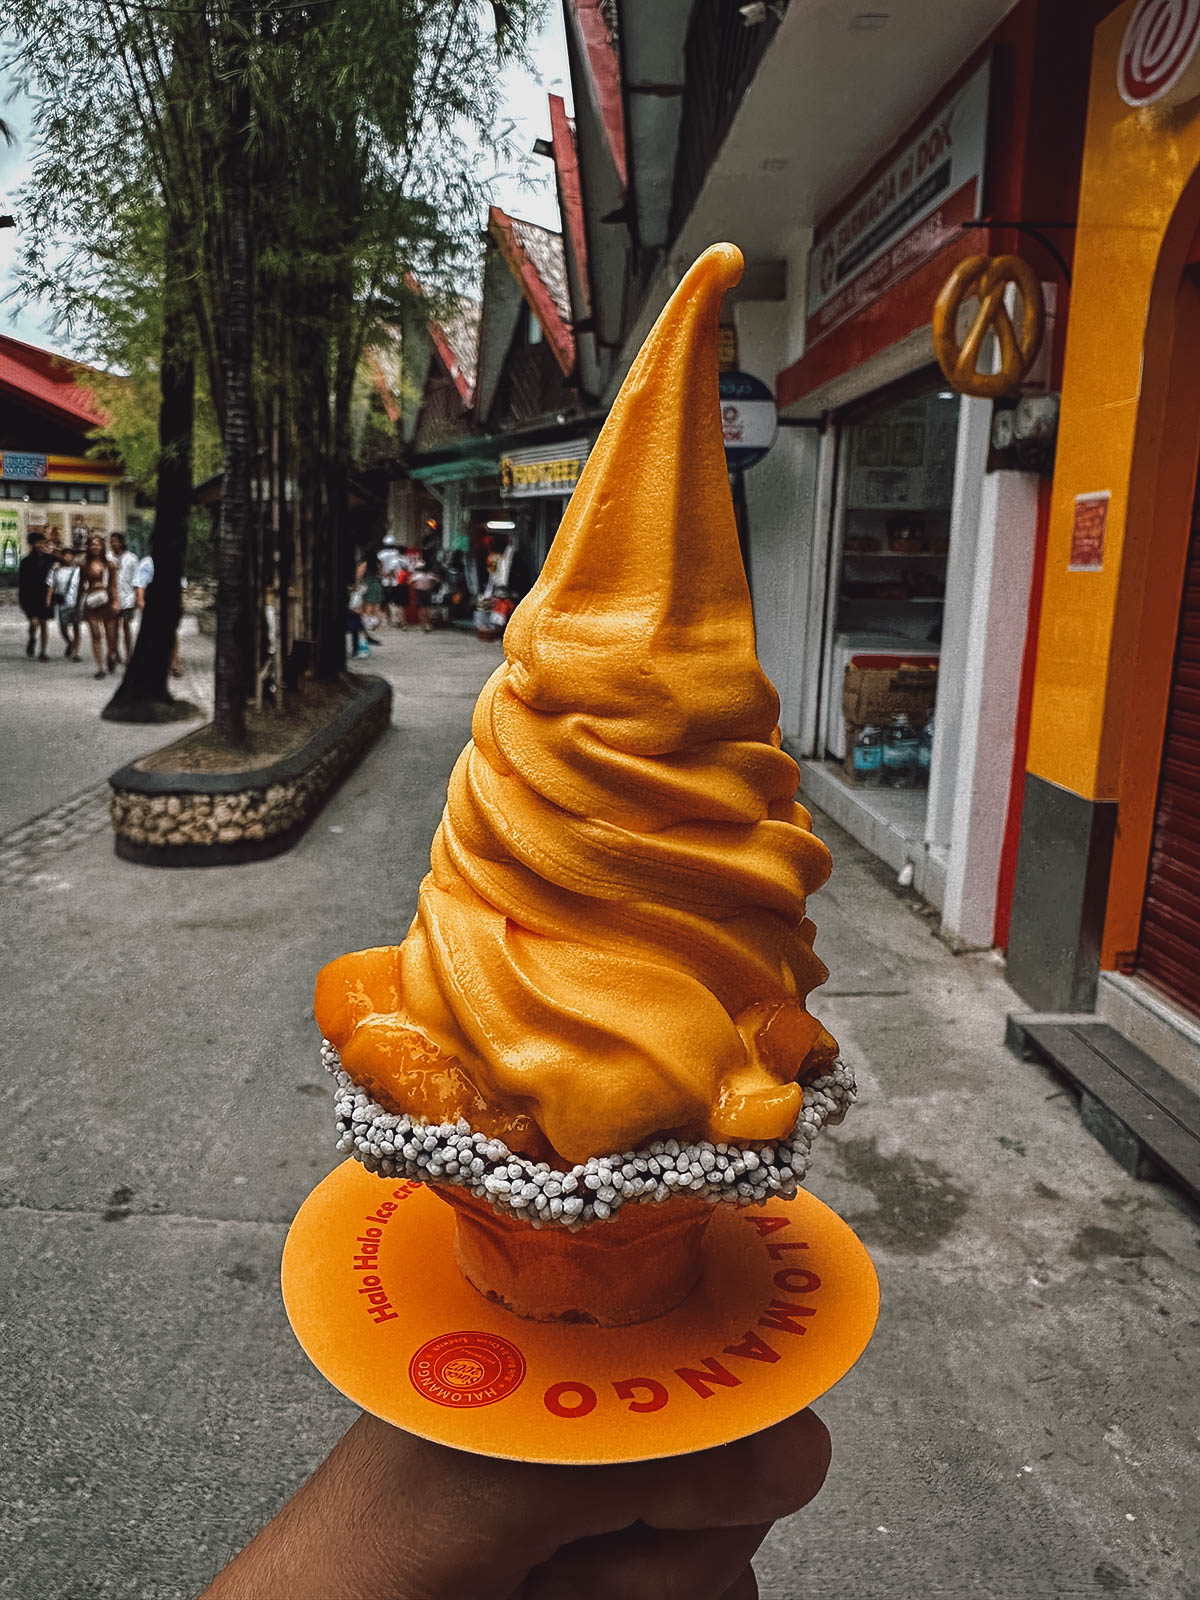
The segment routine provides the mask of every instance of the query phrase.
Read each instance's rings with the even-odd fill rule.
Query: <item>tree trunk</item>
[[[199,707],[171,695],[168,676],[181,614],[181,590],[192,497],[194,399],[195,383],[194,363],[188,346],[183,251],[186,247],[186,224],[173,214],[168,217],[164,262],[164,308],[161,353],[161,389],[157,491],[150,552],[154,565],[154,579],[146,591],[144,608],[132,657],[117,690],[101,713],[105,721],[155,723],[181,720],[200,715]]]
[[[253,341],[250,233],[249,97],[244,44],[229,51],[235,76],[232,94],[232,118],[223,166],[222,196],[226,228],[227,295],[224,375],[225,409],[223,432],[224,469],[217,560],[217,630],[214,687],[214,728],[220,738],[234,747],[246,744],[246,685],[255,657],[249,587],[249,555],[252,529],[251,454],[254,427],[251,386]]]
[[[348,528],[351,451],[350,417],[354,372],[343,335],[338,341],[335,354],[331,425],[326,434],[327,546],[321,557],[329,589],[318,640],[317,678],[331,682],[344,670],[346,662],[346,633],[345,620],[349,588],[353,580],[353,557]]]

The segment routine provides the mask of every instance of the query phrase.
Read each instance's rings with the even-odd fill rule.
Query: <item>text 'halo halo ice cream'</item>
[[[497,1296],[530,1315],[571,1312],[582,1286],[553,1293],[572,1263],[616,1248],[681,1260],[680,1226],[698,1235],[715,1199],[749,1203],[794,1193],[816,1131],[845,1112],[854,1088],[834,1041],[807,1009],[808,994],[828,976],[815,951],[805,901],[827,879],[831,859],[795,796],[798,770],[779,745],[777,697],[756,659],[752,613],[729,490],[718,407],[716,347],[720,299],[741,275],[741,252],[718,244],[697,260],[663,312],[629,373],[582,475],[539,579],[507,625],[504,662],[478,697],[470,742],[456,763],[415,917],[402,944],[343,956],[321,971],[315,1001],[328,1064],[338,1077],[341,1145],[374,1170],[440,1184],[460,1209],[459,1262],[475,1284],[493,1289],[516,1238],[541,1229],[546,1283],[526,1263],[524,1293],[507,1284]],[[685,1269],[663,1293],[674,1304],[694,1282]],[[661,1308],[634,1293],[636,1316]]]

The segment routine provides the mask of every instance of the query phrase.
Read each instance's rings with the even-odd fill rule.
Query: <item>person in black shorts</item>
[[[405,627],[404,609],[408,600],[407,586],[408,572],[394,535],[388,534],[384,539],[378,554],[378,558],[382,588],[382,601],[383,615],[392,626]],[[403,603],[401,599],[401,584],[404,588]]]
[[[28,622],[28,636],[25,655],[32,658],[35,652],[35,640],[40,640],[38,659],[43,662],[48,660],[47,647],[47,624],[53,613],[51,590],[51,574],[56,561],[47,547],[45,536],[40,530],[34,530],[28,535],[29,551],[21,561],[18,570],[18,597],[20,606]]]

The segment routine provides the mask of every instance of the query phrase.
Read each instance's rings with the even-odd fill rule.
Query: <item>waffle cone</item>
[[[645,1322],[678,1306],[697,1284],[702,1270],[701,1244],[714,1207],[708,1201],[679,1197],[660,1204],[628,1204],[613,1218],[591,1224],[575,1232],[559,1227],[533,1228],[528,1222],[496,1211],[485,1201],[457,1191],[433,1189],[456,1212],[455,1259],[465,1278],[488,1299],[527,1319],[618,1326]]]

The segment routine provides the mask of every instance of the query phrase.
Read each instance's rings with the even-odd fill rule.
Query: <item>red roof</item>
[[[0,333],[0,394],[11,396],[67,427],[83,433],[106,424],[109,418],[76,379],[96,371],[80,363],[70,361]]]
[[[441,321],[428,319],[428,330],[439,358],[454,382],[464,406],[470,406],[474,394],[480,322],[482,307],[480,302],[464,297],[450,316]]]
[[[617,175],[623,190],[627,184],[626,147],[620,64],[612,26],[606,12],[606,0],[571,0],[587,67],[594,91],[596,104]]]
[[[493,204],[489,210],[489,229],[539,323],[564,374],[569,374],[574,364],[575,348],[561,234],[512,217]]]
[[[580,286],[585,302],[580,309],[580,320],[591,315],[590,284],[588,276],[588,258],[578,157],[574,126],[567,114],[563,97],[552,94],[548,96],[553,150],[557,179],[559,201],[566,235],[570,241]]]

